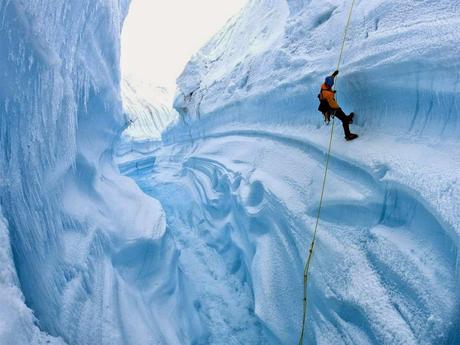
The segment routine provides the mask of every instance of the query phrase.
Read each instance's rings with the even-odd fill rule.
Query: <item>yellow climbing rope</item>
[[[313,255],[313,251],[315,246],[318,228],[325,189],[332,144],[334,129],[334,116],[332,120],[330,135],[323,180],[320,198],[315,226],[311,243],[306,262],[304,269],[303,292],[304,295],[303,300],[303,311],[302,328],[300,337],[298,345],[303,345],[304,338],[305,332],[305,327],[307,314],[308,300],[308,275]],[[342,43],[341,47],[337,67],[338,71],[342,61],[343,53],[349,25],[351,20],[352,13],[355,2],[355,0],[352,1],[344,31]]]

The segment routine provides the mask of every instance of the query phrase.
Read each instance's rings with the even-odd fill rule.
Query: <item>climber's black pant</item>
[[[333,110],[332,115],[333,115],[339,119],[341,120],[343,127],[346,138],[347,137],[351,134],[350,132],[349,125],[351,120],[352,120],[351,116],[345,114],[341,108],[337,108],[339,109]]]

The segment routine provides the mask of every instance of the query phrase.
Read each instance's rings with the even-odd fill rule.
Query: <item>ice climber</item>
[[[350,132],[349,126],[353,121],[354,113],[352,112],[347,116],[340,107],[335,99],[335,93],[336,91],[332,89],[335,79],[335,78],[339,73],[337,69],[333,74],[325,78],[325,82],[321,86],[321,90],[318,96],[320,101],[320,105],[318,110],[323,113],[326,123],[329,123],[331,116],[334,116],[341,120],[343,127],[345,135],[345,139],[349,141],[357,138],[359,136]]]

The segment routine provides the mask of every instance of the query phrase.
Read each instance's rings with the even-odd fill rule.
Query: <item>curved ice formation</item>
[[[155,87],[151,84],[127,77],[123,81],[121,87],[124,111],[128,116],[131,122],[127,129],[123,132],[123,136],[125,136],[127,141],[135,141],[160,140],[162,131],[173,121],[177,118],[177,112],[172,107],[172,97],[167,89],[163,87]]]
[[[20,284],[17,276],[12,254],[7,222],[3,216],[0,207],[0,288],[1,292],[0,297],[0,303],[1,307],[0,312],[0,339],[2,344],[45,344],[60,345],[65,344],[61,339],[52,337],[43,332],[34,324],[36,321],[31,310],[24,304],[24,297],[20,289]]]
[[[232,21],[191,60],[178,80],[178,96],[175,102],[177,110],[191,118],[215,115],[220,125],[236,121],[299,125],[319,123],[316,112],[318,85],[336,66],[345,22],[350,3],[346,1],[255,0],[250,2],[240,15]],[[457,57],[460,52],[457,29],[460,20],[458,2],[454,0],[431,1],[379,0],[370,2],[358,1],[355,6],[338,83],[340,101],[346,109],[353,108],[360,116],[359,123],[367,133],[377,132],[395,135],[408,135],[427,138],[455,138],[459,136],[460,126],[458,115],[460,70]]]
[[[128,336],[137,344],[154,338],[156,323],[141,296],[131,293],[130,284],[125,282],[130,276],[130,249],[138,247],[174,257],[174,251],[164,247],[167,243],[167,236],[159,243],[165,232],[164,214],[159,203],[143,194],[131,179],[121,176],[112,161],[112,146],[118,138],[125,123],[122,111],[119,88],[119,40],[122,23],[129,1],[94,0],[72,1],[14,1],[0,1],[0,68],[2,79],[0,95],[0,200],[4,216],[8,222],[9,237],[2,236],[2,250],[8,246],[13,250],[2,255],[2,269],[13,260],[18,279],[17,284],[8,277],[7,286],[20,287],[26,304],[22,303],[19,294],[12,291],[10,304],[1,307],[1,327],[13,328],[0,332],[1,344],[44,344],[51,340],[45,333],[62,338],[67,344],[122,344]],[[181,275],[172,269],[161,276],[173,281]],[[137,310],[133,314],[122,310]],[[33,309],[35,319],[27,308]],[[2,299],[5,293],[2,280]]]
[[[1,344],[289,344],[297,342],[300,323],[303,263],[315,220],[329,127],[322,127],[316,109],[317,85],[334,68],[338,43],[348,3],[342,1],[254,0],[193,58],[178,81],[179,90],[175,102],[181,121],[164,131],[161,143],[142,142],[119,150],[121,132],[129,125],[121,106],[118,60],[120,28],[129,2],[120,0],[0,1],[0,70],[5,81],[0,89],[0,199],[1,205],[0,232]],[[312,271],[307,340],[308,344],[460,344],[459,248],[460,214],[458,88],[458,4],[453,0],[424,1],[380,0],[357,2],[338,88],[343,108],[357,110],[358,141],[344,145],[341,132],[336,132],[319,238]],[[117,169],[111,156],[125,153]],[[141,131],[149,132],[148,111]]]
[[[128,122],[118,141],[114,146],[116,147],[115,153],[118,163],[134,158],[136,153],[141,154],[150,152],[159,145],[161,138],[161,134],[167,126],[171,126],[173,122],[178,119],[178,114],[172,107],[173,98],[168,88],[155,86],[150,83],[139,80],[132,76],[124,76],[121,85],[121,91],[123,107],[123,111],[127,118]]]
[[[459,88],[458,41],[459,8],[456,0],[440,1],[357,1],[346,45],[346,51],[338,81],[339,100],[345,109],[357,111],[356,129],[363,139],[348,145],[342,145],[342,134],[337,130],[317,253],[312,274],[311,296],[307,344],[460,344],[459,247],[460,223],[459,155]],[[246,262],[254,295],[255,313],[280,343],[295,343],[298,335],[302,267],[316,212],[328,133],[316,111],[318,87],[324,77],[335,68],[342,31],[349,3],[342,1],[253,1],[191,60],[178,80],[178,93],[174,104],[184,121],[166,131],[163,136],[165,146],[155,151],[154,188],[146,188],[164,204],[158,185],[164,170],[168,171],[166,181],[187,178],[191,173],[188,162],[196,157],[212,159],[214,168],[205,172],[193,165],[210,180],[200,195],[201,208],[211,208],[214,200],[228,199],[220,195],[225,188],[213,183],[224,168],[226,180],[242,179],[237,185],[255,184],[264,197],[263,217],[242,228],[232,227],[232,234],[248,233],[264,241],[253,249],[261,259]],[[229,217],[239,219],[253,208],[237,188],[231,191],[242,198]],[[183,155],[183,167],[163,169],[161,156],[174,155]],[[217,191],[218,195],[209,200],[203,196]],[[212,215],[203,218],[215,228]]]
[[[134,178],[145,192],[160,200],[167,214],[168,229],[174,238],[180,253],[178,263],[185,275],[191,277],[186,293],[196,308],[186,312],[201,319],[207,337],[197,343],[289,344],[297,341],[301,309],[302,273],[304,256],[314,223],[324,160],[324,148],[297,135],[264,131],[248,131],[240,130],[206,136],[190,142],[181,142],[163,146],[150,156],[123,164],[120,169]],[[334,156],[332,162],[310,289],[311,302],[307,343],[330,344],[457,344],[459,315],[458,276],[458,246],[455,235],[413,190],[383,177],[386,168],[379,166],[369,172],[368,165],[351,163]]]

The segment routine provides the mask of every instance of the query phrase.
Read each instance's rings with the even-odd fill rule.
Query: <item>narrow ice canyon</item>
[[[301,326],[304,264],[315,224],[331,127],[324,125],[316,96],[325,76],[334,71],[351,0],[252,0],[194,55],[178,78],[173,105],[166,89],[141,86],[120,76],[120,38],[130,0],[0,0],[0,344],[116,345],[121,344],[298,344]],[[337,83],[337,97],[344,110],[357,112],[352,128],[361,137],[347,143],[336,120],[326,189],[309,286],[309,310],[304,344],[392,344],[460,345],[460,31],[460,8],[457,0],[356,0]]]

